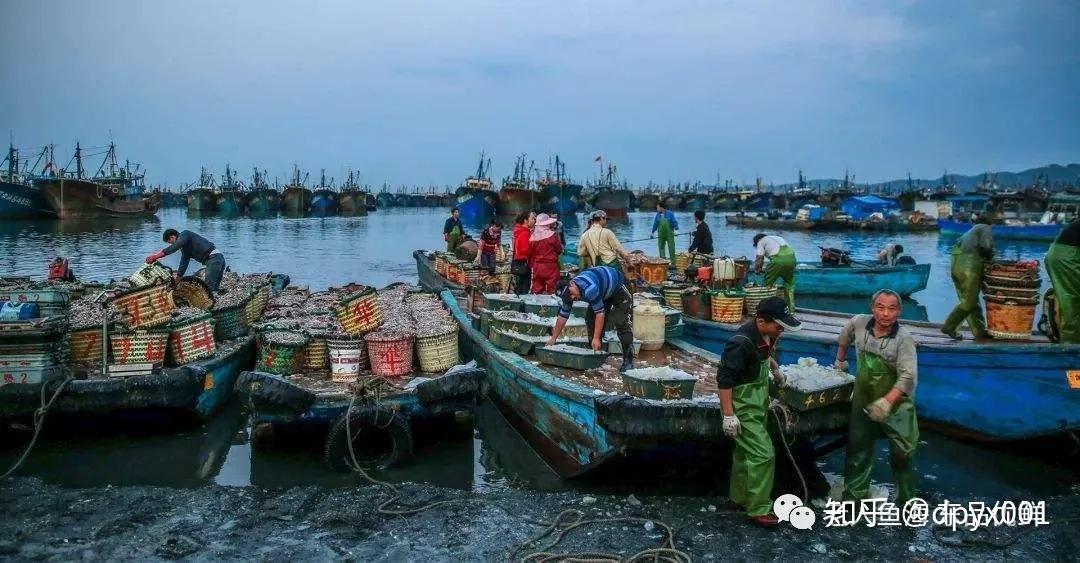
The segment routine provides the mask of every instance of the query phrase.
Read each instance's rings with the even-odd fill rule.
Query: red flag
[[[599,162],[602,160],[602,156],[601,155],[598,155],[594,158],[594,162]]]

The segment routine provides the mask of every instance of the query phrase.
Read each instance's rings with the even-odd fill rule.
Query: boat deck
[[[801,335],[816,335],[835,340],[839,335],[843,327],[853,315],[841,314],[820,311],[806,310],[798,310],[796,315],[802,322]],[[901,325],[911,333],[918,345],[948,346],[953,345],[972,344],[974,338],[969,331],[961,331],[966,340],[960,341],[954,340],[940,331],[941,324],[913,321],[901,321]],[[1016,340],[996,339],[975,341],[979,343],[1008,344],[1024,345],[1029,344],[1050,344],[1049,339],[1043,335],[1033,333],[1030,339],[1022,341]]]
[[[716,379],[716,365],[702,357],[680,349],[665,345],[661,350],[651,351],[641,351],[634,359],[635,368],[663,367],[669,366],[697,377],[698,381],[695,385],[694,396],[699,397],[718,394]],[[601,367],[595,370],[582,371],[540,364],[548,372],[563,379],[606,393],[624,394],[623,382],[619,370],[622,361],[620,354],[612,354]],[[535,356],[527,356],[527,360],[537,363]]]

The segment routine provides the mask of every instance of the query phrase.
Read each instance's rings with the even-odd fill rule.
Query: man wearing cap
[[[875,443],[880,437],[888,438],[890,445],[890,459],[897,491],[895,505],[901,506],[916,495],[912,462],[920,436],[913,397],[917,379],[917,352],[913,336],[897,322],[902,309],[901,297],[895,292],[887,289],[876,292],[871,299],[871,314],[856,315],[846,323],[839,336],[839,346],[834,367],[842,371],[848,371],[847,354],[851,344],[855,344],[858,362],[851,409],[845,467],[845,500],[861,500],[868,495],[875,454]]]
[[[629,257],[612,231],[607,228],[607,214],[602,210],[597,210],[590,216],[587,230],[581,235],[578,246],[579,266],[583,269],[601,265],[614,267],[621,270],[620,258],[628,261]]]
[[[569,281],[560,281],[556,287],[556,294],[560,299],[560,308],[552,336],[547,341],[547,345],[553,345],[561,334],[572,309],[573,302],[577,300],[587,301],[586,324],[592,350],[600,350],[603,343],[603,335],[606,319],[611,316],[622,349],[623,359],[620,371],[624,372],[633,368],[633,342],[632,325],[633,299],[623,277],[621,270],[608,266],[597,266],[583,271]]]
[[[226,266],[225,259],[221,252],[217,250],[214,244],[198,234],[188,230],[180,232],[171,228],[165,230],[162,238],[169,246],[157,252],[146,257],[146,263],[151,263],[177,251],[181,251],[181,258],[177,269],[174,275],[178,278],[184,276],[191,258],[202,264],[206,267],[205,282],[212,293],[218,293],[221,279]]]
[[[786,331],[798,331],[801,327],[800,321],[788,312],[786,302],[778,297],[770,297],[759,303],[754,320],[747,322],[727,341],[717,372],[717,381],[723,418],[723,432],[735,441],[728,497],[736,504],[742,506],[755,524],[765,527],[776,526],[780,520],[772,513],[771,493],[774,479],[775,453],[767,428],[767,407],[769,400],[769,379],[771,374],[774,381],[782,383],[783,375],[772,355],[777,339]]]

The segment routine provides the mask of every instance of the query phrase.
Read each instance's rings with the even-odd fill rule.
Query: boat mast
[[[83,168],[80,143],[77,141],[75,153],[76,169],[76,177],[79,179],[83,178],[84,172]]]
[[[9,148],[8,155],[6,159],[8,163],[8,180],[14,182],[19,172],[18,161],[18,153],[16,148],[11,144],[9,144]]]

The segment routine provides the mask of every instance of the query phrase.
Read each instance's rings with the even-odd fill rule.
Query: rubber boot
[[[620,368],[620,373],[625,373],[626,371],[634,369],[633,362],[633,357],[632,352],[624,352],[623,357],[622,364]]]

